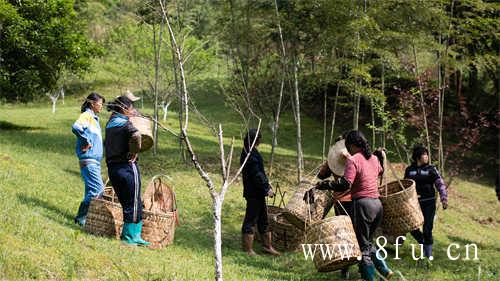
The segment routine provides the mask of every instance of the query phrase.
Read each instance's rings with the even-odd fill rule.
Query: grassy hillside
[[[142,182],[144,187],[153,175],[163,173],[172,177],[177,194],[181,223],[176,232],[174,245],[162,250],[128,247],[113,239],[97,237],[84,232],[71,221],[82,197],[83,186],[74,152],[75,138],[69,129],[79,112],[78,99],[67,99],[65,106],[60,104],[55,115],[51,114],[48,103],[35,106],[5,105],[0,106],[0,207],[1,224],[0,231],[0,279],[5,280],[207,280],[213,279],[212,214],[209,195],[204,184],[190,164],[184,165],[179,159],[178,144],[174,137],[164,132],[160,134],[159,155],[154,158],[150,151],[141,156]],[[455,181],[450,192],[450,208],[445,211],[439,209],[435,225],[435,262],[429,270],[417,267],[411,257],[410,243],[406,243],[401,249],[402,260],[388,262],[400,274],[393,280],[500,280],[499,260],[500,242],[498,238],[500,206],[491,187],[461,179]],[[311,261],[305,261],[302,253],[286,253],[283,257],[273,258],[263,255],[251,258],[240,251],[240,230],[245,208],[240,181],[228,190],[223,209],[223,238],[224,276],[226,280],[340,280],[338,273],[317,273]],[[244,128],[236,115],[222,105],[220,97],[197,90],[192,93],[198,98],[198,107],[209,119],[223,123],[227,144],[232,136],[239,136]],[[281,129],[277,164],[279,168],[273,181],[280,182],[292,193],[293,188],[295,152],[293,124],[285,117]],[[190,130],[195,149],[213,177],[218,173],[216,140],[202,122],[192,114]],[[320,163],[322,126],[306,118],[304,122],[304,147],[308,172]],[[446,256],[446,248],[451,243],[461,244],[460,255],[465,256],[464,244],[476,243],[479,248],[479,261],[450,261]],[[264,141],[262,148],[265,160],[269,159],[270,133],[265,122]],[[173,111],[165,125],[174,128],[179,125]],[[103,126],[109,115],[103,112],[101,119]],[[360,276],[353,267],[354,279]],[[238,153],[241,148],[241,141],[237,141]],[[146,114],[152,110],[145,108]],[[409,242],[416,243],[410,237]]]

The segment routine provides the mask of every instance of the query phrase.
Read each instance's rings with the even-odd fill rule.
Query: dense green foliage
[[[11,101],[13,100],[28,101],[48,93],[61,86],[64,81],[60,81],[65,72],[70,73],[77,73],[90,67],[90,59],[99,49],[87,39],[84,22],[75,10],[73,0],[28,1],[0,0],[0,98]]]

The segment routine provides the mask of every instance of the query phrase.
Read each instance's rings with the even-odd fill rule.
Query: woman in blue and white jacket
[[[79,160],[80,170],[85,185],[84,198],[80,205],[76,216],[74,222],[83,226],[85,222],[91,199],[102,194],[104,186],[101,175],[101,162],[103,155],[103,142],[100,124],[98,115],[100,112],[105,101],[104,97],[93,91],[81,106],[81,114],[72,127],[72,132],[77,136],[76,147],[76,154]]]

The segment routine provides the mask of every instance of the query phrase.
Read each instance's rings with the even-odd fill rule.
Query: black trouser
[[[253,234],[253,227],[257,224],[258,231],[262,234],[268,232],[268,224],[269,226],[268,219],[267,208],[266,204],[265,197],[260,198],[245,198],[247,203],[245,216],[242,227],[242,234]]]
[[[123,220],[127,223],[136,223],[142,221],[142,211],[141,190],[141,183],[139,170],[136,163],[108,163],[108,173],[110,181],[123,209]]]
[[[433,224],[436,211],[436,198],[434,197],[432,198],[420,199],[419,202],[423,215],[424,219],[423,232],[419,229],[417,229],[411,232],[411,235],[416,239],[419,244],[428,245],[433,245],[433,235],[432,237]]]
[[[371,255],[375,252],[375,247],[372,246],[372,240],[376,229],[380,225],[383,213],[382,204],[378,198],[361,198],[353,200],[353,222],[356,235],[362,254],[362,263],[368,266],[374,265],[371,259]]]

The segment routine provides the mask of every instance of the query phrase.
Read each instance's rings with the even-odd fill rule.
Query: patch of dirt
[[[10,156],[6,155],[1,155],[0,160],[8,162],[13,160]]]
[[[475,221],[483,225],[489,225],[494,226],[498,224],[498,222],[494,219],[491,217],[487,217],[489,218],[474,218]]]

